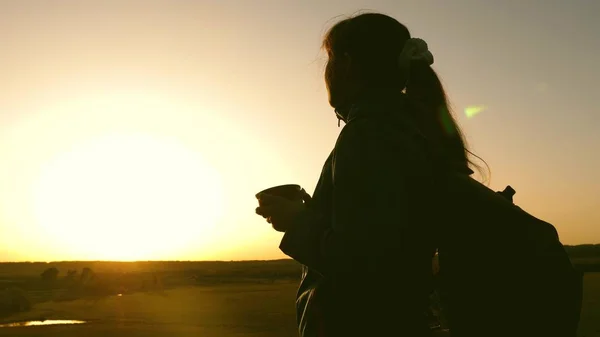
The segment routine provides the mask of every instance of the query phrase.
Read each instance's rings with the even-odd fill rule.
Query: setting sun
[[[52,160],[43,167],[34,189],[35,216],[45,236],[60,242],[64,248],[92,259],[133,260],[154,259],[181,251],[200,236],[209,236],[223,208],[219,175],[196,154],[173,141],[155,138],[142,134],[110,134],[79,145]]]

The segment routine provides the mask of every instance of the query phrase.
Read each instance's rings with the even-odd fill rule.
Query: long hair
[[[469,165],[475,168],[484,176],[482,168],[472,161],[469,155],[484,161],[468,150],[462,131],[451,112],[447,96],[439,77],[430,65],[422,61],[412,61],[408,71],[399,68],[398,59],[406,41],[411,38],[409,30],[394,18],[379,13],[365,13],[339,21],[326,34],[323,41],[323,47],[329,55],[329,62],[335,62],[335,59],[344,55],[349,55],[355,68],[356,78],[362,85],[370,89],[385,88],[396,88],[400,91],[404,90],[417,126],[439,154],[446,160],[466,171],[470,171]],[[326,82],[331,83],[338,74],[334,72],[326,74]]]

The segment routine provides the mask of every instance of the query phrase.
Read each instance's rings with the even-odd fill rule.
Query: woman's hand
[[[285,232],[292,224],[294,220],[300,213],[304,211],[306,207],[305,202],[309,201],[312,198],[302,189],[302,200],[293,201],[279,196],[267,194],[259,194],[257,197],[261,205],[256,209],[256,213],[262,216],[270,223],[271,223],[274,229],[281,232]]]

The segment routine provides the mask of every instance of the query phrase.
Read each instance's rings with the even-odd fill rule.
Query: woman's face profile
[[[348,70],[349,72],[350,59],[348,55],[343,55],[339,57],[329,53],[324,75],[326,86],[328,93],[328,98],[330,105],[334,108],[338,107],[344,103],[347,99],[349,94],[349,77]]]

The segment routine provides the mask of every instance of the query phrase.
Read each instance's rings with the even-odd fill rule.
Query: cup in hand
[[[304,200],[304,196],[305,194],[303,190],[300,185],[292,184],[287,184],[285,185],[281,185],[269,188],[262,191],[256,194],[256,196],[259,201],[259,206],[264,206],[259,197],[262,194],[266,194],[273,195],[285,198],[292,201],[299,201]]]

